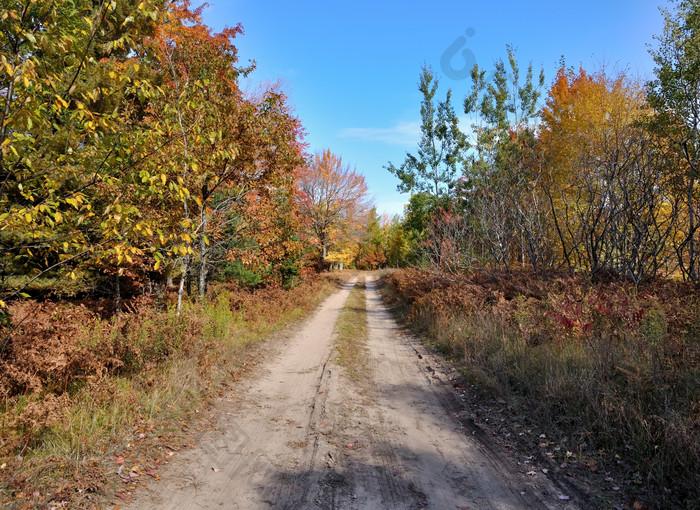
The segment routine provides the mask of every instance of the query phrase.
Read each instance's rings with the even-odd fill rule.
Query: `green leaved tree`
[[[143,41],[153,32],[163,1],[43,1],[15,0],[2,3],[0,38],[0,257],[3,261],[3,295],[15,297],[29,281],[48,276],[55,279],[68,274],[73,276],[85,263],[101,266],[129,262],[141,255],[151,228],[140,214],[138,194],[124,194],[125,187],[136,185],[139,191],[152,192],[159,184],[137,177],[133,146],[137,147],[144,102],[154,94],[147,70],[140,64],[144,52]]]
[[[532,64],[529,64],[523,77],[513,47],[507,46],[507,61],[500,59],[495,62],[493,72],[487,80],[486,71],[475,66],[471,73],[472,87],[464,102],[464,112],[476,118],[472,127],[476,137],[474,151],[469,157],[461,204],[472,218],[489,258],[500,268],[508,270],[510,261],[517,253],[524,264],[528,258],[534,269],[538,269],[547,263],[546,232],[546,208],[536,189],[537,176],[536,153],[536,120],[538,116],[538,103],[544,83],[543,71],[535,78]]]
[[[428,192],[437,197],[447,196],[453,190],[458,173],[461,169],[467,147],[466,137],[459,129],[458,118],[451,103],[451,89],[448,90],[444,101],[437,101],[435,97],[437,93],[439,84],[431,67],[424,65],[421,72],[418,87],[422,95],[421,108],[421,137],[416,154],[407,153],[404,162],[398,167],[390,162],[385,167],[388,171],[397,176],[401,182],[397,187],[400,192]]]
[[[676,245],[680,267],[684,276],[694,281],[698,281],[698,231],[700,227],[696,203],[698,199],[697,183],[700,177],[700,4],[695,0],[681,0],[676,2],[675,12],[664,9],[664,29],[662,34],[656,37],[659,43],[657,48],[650,51],[656,65],[655,72],[656,78],[648,84],[648,101],[656,110],[655,127],[671,142],[685,172],[679,175],[681,190],[684,196],[687,220],[679,233],[680,240]]]

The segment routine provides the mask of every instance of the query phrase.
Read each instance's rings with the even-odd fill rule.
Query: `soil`
[[[464,401],[454,369],[399,327],[383,304],[371,276],[367,280],[368,360],[367,378],[352,380],[344,369],[336,364],[333,337],[335,323],[353,285],[352,281],[325,302],[315,315],[284,341],[268,347],[265,361],[256,374],[218,402],[216,426],[200,436],[194,448],[167,453],[168,463],[161,469],[160,480],[136,491],[135,500],[125,508],[181,509],[185,508],[308,509],[577,509],[587,505],[574,494],[565,493],[552,479],[517,461],[470,420],[469,402]]]

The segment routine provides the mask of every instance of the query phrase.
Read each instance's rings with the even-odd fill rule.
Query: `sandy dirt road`
[[[324,303],[317,313],[269,357],[264,369],[240,390],[241,401],[231,406],[215,429],[201,436],[197,447],[175,455],[163,471],[163,479],[138,492],[136,500],[126,508],[183,509],[195,508],[269,509],[473,509],[578,508],[571,501],[559,502],[554,488],[532,483],[514,463],[505,463],[463,426],[450,399],[448,377],[439,364],[416,340],[402,333],[381,301],[373,281],[367,283],[368,356],[369,367],[367,380],[353,381],[335,363],[333,336],[335,323],[354,283],[350,283]]]

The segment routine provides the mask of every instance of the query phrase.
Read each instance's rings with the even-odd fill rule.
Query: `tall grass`
[[[521,274],[520,292],[513,292],[512,281],[467,279],[457,282],[410,270],[387,276],[391,297],[403,308],[404,318],[425,338],[456,359],[467,377],[508,400],[549,437],[576,438],[590,450],[621,459],[630,466],[629,476],[647,487],[657,508],[697,508],[700,504],[700,339],[692,332],[700,307],[694,291],[682,292],[670,284],[639,290],[624,284],[595,287],[579,279],[532,278]]]

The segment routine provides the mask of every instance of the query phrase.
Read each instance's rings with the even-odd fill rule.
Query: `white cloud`
[[[351,138],[381,142],[394,145],[405,146],[415,146],[418,142],[421,135],[419,122],[405,122],[399,121],[393,127],[385,128],[355,128],[357,127],[343,129],[339,132],[338,136],[342,138]]]

